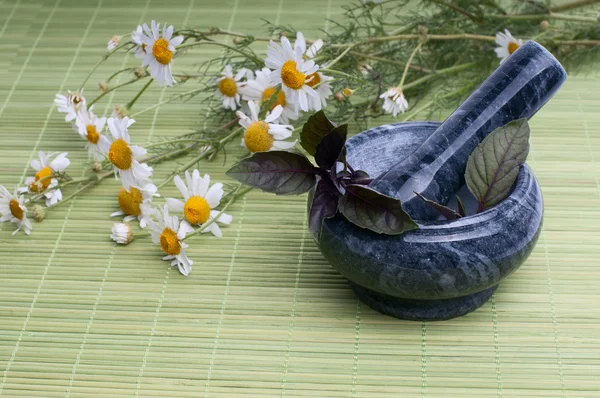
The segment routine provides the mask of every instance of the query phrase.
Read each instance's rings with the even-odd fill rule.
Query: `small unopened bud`
[[[428,33],[428,29],[427,26],[423,25],[418,25],[417,31],[419,32],[417,33],[424,35]]]
[[[212,34],[216,34],[220,32],[220,28],[216,27],[210,27],[209,29],[209,33]]]
[[[45,216],[45,212],[44,208],[40,205],[39,204],[35,204],[32,208],[32,216],[34,220],[41,223]]]
[[[232,41],[234,44],[238,45],[244,42],[244,38],[243,37],[239,37],[237,36],[233,38]]]
[[[347,87],[345,88],[344,88],[342,92],[345,97],[349,97],[353,95],[355,91]]]
[[[145,77],[147,73],[145,68],[141,67],[136,67],[133,72],[136,77],[139,78]]]
[[[99,80],[98,85],[99,90],[105,93],[109,90],[109,86],[107,82],[105,81],[100,81]]]
[[[336,101],[340,102],[345,100],[346,98],[342,92],[335,92],[333,96]]]
[[[112,117],[119,119],[122,119],[129,114],[128,110],[124,107],[120,105],[115,105],[113,108]]]
[[[133,239],[133,232],[130,225],[126,223],[114,223],[112,228],[110,237],[114,241],[122,245],[126,245],[130,243]]]
[[[282,37],[288,37],[289,33],[290,32],[284,31],[280,31],[279,34],[280,39]]]
[[[91,166],[92,171],[97,173],[98,172],[102,171],[103,167],[102,168],[102,163],[98,162],[94,162]]]
[[[543,30],[549,29],[550,25],[549,21],[545,20],[542,20],[540,23],[540,28]]]

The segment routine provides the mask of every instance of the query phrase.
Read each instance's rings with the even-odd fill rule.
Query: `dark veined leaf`
[[[330,133],[333,129],[337,127],[335,123],[331,122],[326,116],[323,110],[320,110],[309,117],[307,121],[303,126],[300,136],[300,144],[310,155],[315,156],[317,146],[326,135]]]
[[[421,199],[440,213],[444,217],[448,220],[452,220],[462,217],[459,213],[446,206],[426,198],[417,192],[413,192]]]
[[[316,174],[319,172],[305,156],[297,153],[282,151],[271,151],[269,152],[260,152],[240,161],[229,170],[226,174],[230,177],[238,181],[250,186],[261,189],[266,192],[274,193],[280,195],[295,195],[304,193],[310,190],[316,181]]]
[[[403,209],[399,200],[382,194],[366,186],[358,185],[347,185],[345,194],[339,199],[339,210],[347,219],[361,228],[365,228],[380,234],[397,235],[410,230],[418,228],[417,224],[410,217]]]
[[[320,236],[323,219],[332,217],[337,213],[339,196],[340,196],[339,192],[328,178],[324,178],[319,180],[316,186],[309,213],[309,230],[318,240]]]
[[[462,217],[466,217],[466,209],[461,199],[458,195],[456,195],[457,205],[457,213]]]
[[[507,197],[518,175],[520,166],[525,162],[529,151],[529,140],[530,130],[526,119],[522,118],[511,122],[504,126],[496,129],[481,142],[469,157],[466,168],[465,177],[468,188],[478,201],[478,213],[495,205]]]
[[[347,134],[347,124],[344,124],[333,129],[330,133],[323,137],[319,144],[317,145],[315,155],[315,160],[319,167],[326,170],[333,168],[342,154],[342,151],[345,145]]]

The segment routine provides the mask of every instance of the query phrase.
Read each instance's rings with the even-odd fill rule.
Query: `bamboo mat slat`
[[[0,225],[0,396],[11,397],[425,397],[600,397],[600,99],[600,78],[583,75],[571,76],[557,96],[532,119],[532,149],[529,160],[541,184],[545,200],[545,224],[537,247],[522,268],[503,283],[493,298],[478,311],[458,319],[436,323],[405,322],[380,315],[358,302],[343,278],[325,262],[306,230],[306,196],[281,198],[253,191],[231,207],[235,222],[224,230],[223,240],[204,236],[193,241],[189,253],[196,262],[192,275],[185,279],[160,258],[160,250],[145,239],[126,247],[117,247],[107,238],[114,219],[107,216],[116,209],[117,181],[107,181],[50,214],[42,224],[34,224],[34,234],[11,236],[12,226]],[[76,88],[104,51],[107,39],[114,34],[126,34],[140,22],[155,19],[179,26],[216,26],[262,35],[261,18],[297,26],[310,38],[333,26],[326,20],[340,18],[345,0],[226,0],[218,2],[203,0],[0,0],[0,183],[11,189],[32,172],[27,166],[38,151],[69,151],[71,176],[82,175],[87,158],[80,140],[53,107],[54,93]],[[172,104],[142,115],[132,129],[133,140],[141,145],[159,137],[178,135],[207,124],[207,107],[195,101]],[[244,154],[234,142],[223,157],[202,164],[201,172],[225,182],[224,170]],[[87,86],[88,98],[96,94],[95,82],[122,66],[137,64],[133,56],[116,58],[103,65]],[[136,88],[127,89],[96,105],[96,113],[110,114],[112,105],[127,102]],[[180,60],[183,69],[220,54],[216,48],[203,48]],[[142,109],[188,86],[170,90],[150,89],[137,106]],[[172,170],[167,164],[158,168],[155,178],[158,182]],[[163,196],[176,196],[175,186],[166,186]]]

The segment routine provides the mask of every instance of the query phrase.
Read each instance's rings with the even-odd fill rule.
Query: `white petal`
[[[172,198],[166,198],[166,203],[169,208],[169,210],[176,212],[183,212],[184,210],[184,202],[178,199]]]

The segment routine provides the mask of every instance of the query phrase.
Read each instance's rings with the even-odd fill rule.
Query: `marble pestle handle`
[[[370,186],[378,191],[401,200],[405,209],[415,220],[430,220],[437,219],[439,214],[414,194],[415,191],[437,202],[446,203],[464,182],[464,174],[468,157],[480,142],[496,128],[504,125],[513,120],[525,117],[530,118],[550,99],[566,79],[566,73],[558,61],[542,46],[529,40],[517,50],[492,73],[451,116],[449,116],[431,136],[409,156],[405,158],[372,182]]]

